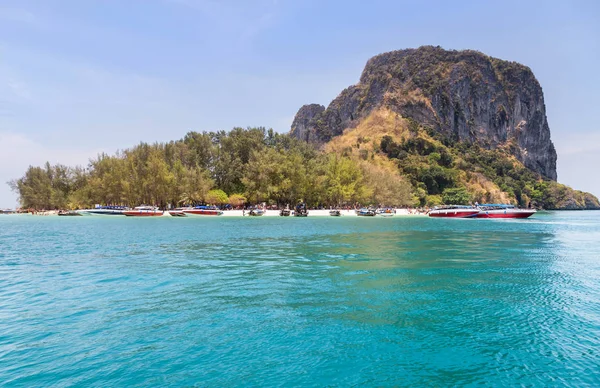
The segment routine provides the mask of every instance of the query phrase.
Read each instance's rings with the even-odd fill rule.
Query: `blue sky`
[[[600,116],[596,113],[600,104],[600,1],[373,1],[259,0],[255,1],[163,0],[1,0],[0,9],[0,207],[15,207],[16,197],[3,182],[21,175],[29,164],[39,165],[47,160],[69,164],[84,164],[100,151],[112,152],[138,143],[178,139],[188,131],[229,129],[235,126],[265,126],[286,133],[298,108],[306,103],[328,104],[342,89],[357,82],[366,60],[381,52],[429,44],[451,49],[475,49],[499,58],[521,62],[531,67],[544,89],[549,124],[558,153],[559,181],[600,196],[597,168],[600,164]]]

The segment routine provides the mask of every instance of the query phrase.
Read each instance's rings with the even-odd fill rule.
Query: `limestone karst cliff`
[[[305,105],[298,112],[292,124],[291,135],[312,143],[322,144],[343,133],[346,129],[355,127],[373,111],[382,108],[389,109],[405,118],[411,119],[456,141],[474,143],[486,149],[506,148],[529,169],[550,180],[557,180],[556,165],[557,155],[550,137],[542,89],[531,70],[523,65],[490,57],[477,51],[449,51],[438,47],[427,46],[416,49],[409,49],[390,52],[375,56],[368,61],[358,83],[345,89],[326,108],[318,104]]]

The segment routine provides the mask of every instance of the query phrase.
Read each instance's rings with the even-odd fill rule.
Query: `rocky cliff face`
[[[547,178],[556,180],[556,152],[550,137],[542,89],[531,70],[526,66],[493,58],[475,51],[448,51],[438,47],[425,46],[420,48],[395,51],[375,56],[368,61],[358,84],[345,89],[326,109],[320,105],[305,105],[298,112],[291,127],[291,134],[300,139],[315,143],[324,143],[354,126],[375,109],[382,107],[390,109],[425,126],[429,126],[458,141],[473,142],[489,149],[507,147],[525,166]]]
[[[320,140],[314,128],[314,123],[317,117],[322,114],[325,109],[324,105],[315,104],[303,105],[296,115],[292,124],[294,135],[296,137],[307,142],[319,142]]]

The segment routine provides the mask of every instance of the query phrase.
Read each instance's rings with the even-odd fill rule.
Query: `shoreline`
[[[264,215],[256,217],[254,216],[249,216],[249,210],[244,211],[242,210],[224,210],[222,216],[198,216],[176,217],[177,218],[208,218],[231,217],[251,217],[255,218],[266,217],[281,217],[278,210],[266,210]],[[399,216],[403,217],[410,216],[428,216],[424,213],[411,213],[407,208],[398,208],[393,216],[384,217],[382,216],[374,216],[377,218],[391,218]],[[334,217],[329,214],[330,209],[320,209],[316,210],[308,210],[308,217]],[[51,211],[38,212],[35,214],[30,213],[10,214],[13,215],[49,216],[58,216],[59,210],[53,210]],[[354,210],[340,210],[342,217],[359,217]],[[164,211],[163,215],[157,217],[173,217],[168,211]],[[97,216],[83,216],[87,218],[92,217],[109,217],[107,216]],[[292,214],[289,218],[295,218]],[[145,217],[148,218],[158,218],[156,217]],[[362,217],[365,218],[373,218],[371,217]],[[140,217],[132,217],[136,219]]]

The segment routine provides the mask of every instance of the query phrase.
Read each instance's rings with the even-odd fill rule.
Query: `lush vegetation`
[[[524,167],[510,152],[511,143],[495,150],[487,150],[475,144],[466,142],[458,142],[435,131],[421,126],[408,119],[410,136],[401,141],[396,141],[390,136],[383,136],[379,145],[379,149],[397,163],[399,169],[409,178],[416,189],[417,202],[422,206],[430,206],[445,203],[459,204],[501,202],[509,201],[520,206],[554,209],[600,208],[599,200],[591,194],[577,191],[554,181],[544,179],[538,174]]]
[[[30,166],[23,177],[9,183],[18,194],[23,208],[44,209],[86,208],[96,204],[136,206],[142,204],[151,204],[163,207],[206,203],[210,204],[240,206],[247,204],[267,203],[283,206],[305,201],[311,207],[374,205],[423,207],[444,204],[459,204],[501,202],[549,209],[572,208],[600,208],[597,198],[590,194],[577,191],[553,181],[545,180],[524,166],[511,155],[511,144],[495,150],[486,150],[475,144],[460,142],[389,112],[377,112],[362,122],[357,128],[337,137],[323,150],[289,136],[260,128],[234,128],[231,132],[188,133],[183,139],[166,143],[149,144],[143,143],[112,155],[100,154],[84,168],[45,164],[41,167]]]
[[[85,208],[96,204],[125,205],[154,204],[162,207],[206,203],[220,205],[240,206],[246,203],[293,204],[304,200],[311,206],[333,206],[363,204],[402,206],[413,204],[411,184],[399,176],[388,177],[384,170],[363,161],[341,155],[324,153],[307,144],[263,128],[236,128],[229,132],[188,133],[183,139],[167,143],[148,144],[143,143],[112,155],[102,154],[90,162],[86,168],[47,164],[42,167],[29,167],[24,176],[9,183],[20,197],[23,208],[48,209]]]

